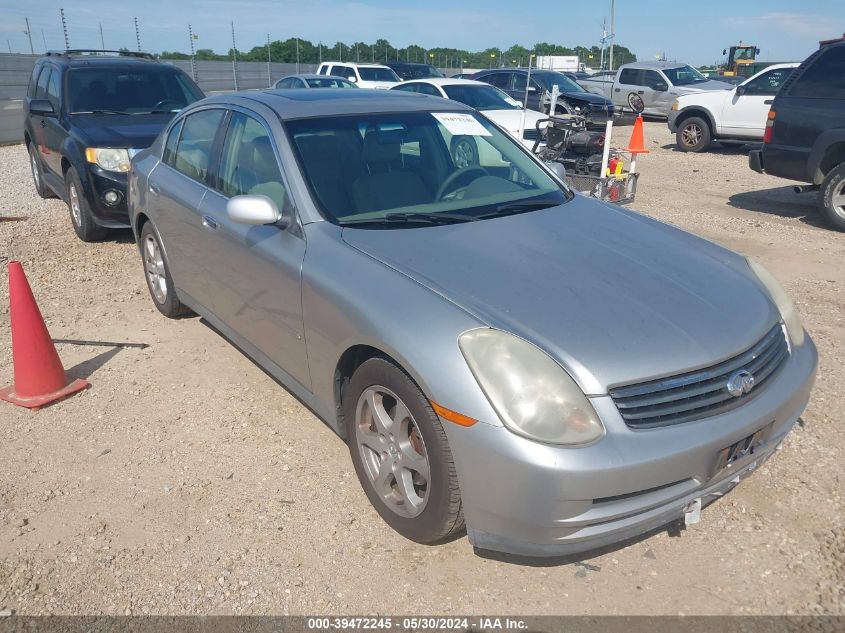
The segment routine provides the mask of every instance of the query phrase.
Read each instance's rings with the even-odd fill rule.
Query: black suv
[[[845,231],[845,37],[842,39],[822,46],[802,63],[782,86],[773,101],[768,117],[762,150],[752,151],[749,156],[750,167],[756,171],[812,184],[795,188],[799,191],[819,191],[819,204],[828,221],[837,229]]]
[[[443,75],[437,68],[430,64],[403,62],[388,62],[386,65],[392,69],[402,80],[409,80],[436,77],[443,77]]]
[[[102,239],[110,228],[128,227],[127,192],[127,175],[130,159],[140,150],[148,147],[177,111],[204,97],[203,93],[183,71],[155,60],[148,54],[111,51],[68,50],[51,51],[37,60],[29,83],[24,110],[24,141],[27,147],[36,191],[43,198],[58,196],[67,203],[75,232],[84,242]]]

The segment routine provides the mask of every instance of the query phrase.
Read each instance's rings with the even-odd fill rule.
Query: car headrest
[[[325,161],[338,158],[338,154],[339,148],[337,138],[334,134],[329,135],[321,134],[310,134],[297,137],[296,143],[303,157],[307,161]]]
[[[277,181],[279,178],[279,171],[272,145],[268,136],[257,137],[252,141],[253,147],[253,169],[258,183],[264,182]]]
[[[363,161],[368,164],[390,163],[398,159],[400,155],[401,140],[401,136],[391,132],[384,132],[374,128],[369,128],[366,133],[363,141],[362,157]]]

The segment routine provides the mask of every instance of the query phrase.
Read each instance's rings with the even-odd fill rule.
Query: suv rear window
[[[133,114],[146,113],[156,110],[168,112],[179,110],[205,96],[181,73],[165,68],[109,68],[85,68],[73,69],[68,72],[67,88],[68,92],[69,112],[74,113],[102,110]]]
[[[789,94],[798,97],[841,99],[845,99],[845,46],[836,46],[822,52],[810,66],[798,77]]]

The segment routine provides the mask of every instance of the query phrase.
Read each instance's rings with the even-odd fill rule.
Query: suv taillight
[[[772,138],[773,133],[773,129],[776,116],[776,112],[770,109],[768,113],[764,134],[763,141],[764,144],[770,143]]]

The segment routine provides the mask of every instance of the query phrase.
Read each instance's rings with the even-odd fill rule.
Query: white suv
[[[668,117],[669,130],[676,133],[677,146],[679,150],[687,152],[700,152],[708,148],[713,141],[742,142],[762,142],[769,109],[775,94],[800,63],[785,63],[771,65],[730,90],[697,93],[680,96],[673,102]]]
[[[402,81],[392,69],[386,66],[377,64],[365,64],[346,62],[327,61],[320,64],[317,73],[323,75],[331,75],[344,78],[356,84],[361,88],[388,89]]]

